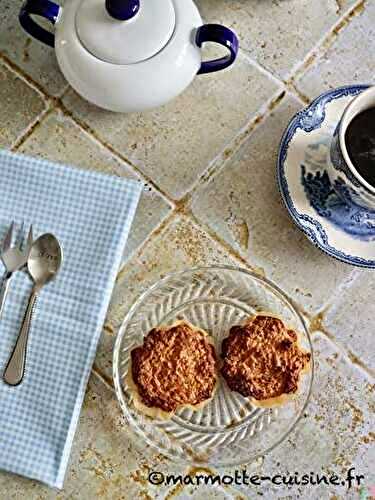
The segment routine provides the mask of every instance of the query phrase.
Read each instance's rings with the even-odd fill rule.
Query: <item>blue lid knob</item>
[[[140,6],[140,0],[106,0],[106,9],[109,15],[115,19],[124,21],[132,18],[136,15],[139,10]]]

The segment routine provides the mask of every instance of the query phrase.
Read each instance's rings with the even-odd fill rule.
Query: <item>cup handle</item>
[[[32,14],[43,17],[49,21],[54,25],[56,23],[61,7],[50,0],[26,0],[21,9],[19,16],[20,23],[24,30],[33,37],[49,46],[54,47],[55,42],[55,38],[54,34],[43,28],[36,22],[31,17]]]
[[[235,33],[227,27],[216,24],[206,24],[198,28],[196,35],[196,43],[200,48],[204,42],[215,42],[228,48],[230,53],[226,56],[215,60],[202,62],[201,66],[197,74],[204,74],[219,71],[231,65],[236,59],[239,47],[239,42]]]

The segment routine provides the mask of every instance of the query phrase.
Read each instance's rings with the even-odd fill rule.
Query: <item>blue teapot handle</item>
[[[54,34],[43,28],[31,18],[32,14],[43,17],[50,21],[52,24],[56,23],[60,9],[60,6],[49,0],[26,0],[21,9],[19,16],[20,23],[26,32],[38,40],[54,48],[55,38]]]
[[[197,74],[204,74],[219,71],[231,65],[236,59],[239,47],[239,42],[235,33],[230,29],[218,24],[206,24],[198,28],[196,35],[196,43],[200,48],[204,42],[215,42],[228,48],[230,53],[224,57],[210,61],[203,62]]]

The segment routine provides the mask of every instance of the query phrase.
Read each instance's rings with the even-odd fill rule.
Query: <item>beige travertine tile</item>
[[[60,94],[67,85],[67,84],[58,66],[53,48],[48,47],[32,38],[23,30],[18,21],[18,16],[22,3],[14,0],[2,0],[0,4],[0,53],[4,54],[8,58],[24,71],[29,74],[34,81],[43,87],[47,93],[54,96]],[[53,29],[48,23],[44,23],[45,27],[50,30]],[[63,4],[63,0],[59,0],[59,5]]]
[[[374,401],[375,386],[362,371],[355,368],[347,358],[342,356],[322,333],[316,333],[313,337],[316,367],[315,372],[315,380],[312,397],[303,417],[288,439],[261,461],[256,464],[248,466],[248,472],[262,476],[272,476],[276,474],[289,475],[298,472],[299,476],[310,473],[327,475],[336,474],[341,480],[345,479],[348,468],[355,467],[354,474],[363,474],[365,478],[360,485],[368,490],[375,483],[375,477],[372,464],[375,457],[374,448],[373,415],[375,410]],[[260,493],[268,498],[345,499],[359,499],[360,488],[354,483],[351,490],[341,485],[304,485],[288,487],[284,486],[275,486],[266,481],[261,487],[253,486],[251,491],[255,494]],[[244,486],[239,489],[243,494],[249,491],[249,487]]]
[[[360,359],[367,367],[375,372],[375,362],[374,358],[375,348],[375,335],[371,334],[375,313],[375,305],[373,299],[373,294],[374,290],[373,285],[374,279],[372,270],[368,271],[359,271],[351,286],[338,295],[334,303],[328,310],[321,320],[323,326],[334,338],[340,344]]]
[[[20,78],[6,67],[0,63],[0,111],[1,115],[0,128],[0,147],[9,147],[43,110],[47,107],[40,95]]]
[[[21,147],[21,152],[33,155],[37,155],[50,160],[75,165],[79,167],[128,178],[134,178],[142,182],[125,163],[118,159],[81,129],[70,119],[57,111],[48,115]],[[126,259],[147,237],[170,211],[171,207],[164,199],[146,184],[145,184],[126,247],[125,255]]]
[[[350,23],[342,29],[327,50],[315,60],[311,67],[297,80],[296,84],[299,90],[308,97],[313,98],[328,88],[333,88],[347,84],[360,83],[372,83],[375,76],[375,59],[370,56],[375,50],[375,2],[367,1]]]
[[[328,300],[339,283],[350,275],[352,268],[329,258],[313,246],[292,222],[281,200],[275,178],[276,160],[279,140],[291,117],[301,107],[301,103],[288,95],[283,101],[265,120],[246,141],[240,149],[214,178],[198,190],[192,201],[192,210],[196,217],[209,226],[253,265],[263,268],[268,276],[284,289],[295,301],[310,310],[320,309]]]
[[[30,500],[60,500],[64,497],[58,494],[57,490],[52,489],[47,486],[32,480],[6,472],[0,471],[0,498],[6,500],[4,499],[22,500],[26,498]]]
[[[175,199],[180,198],[187,192],[206,169],[211,161],[224,150],[227,145],[279,88],[277,83],[249,63],[243,56],[231,69],[217,74],[199,76],[187,90],[175,100],[163,107],[146,113],[118,114],[103,111],[89,104],[72,92],[64,98],[64,102],[74,115],[87,124],[103,139],[108,142]]]
[[[286,78],[300,63],[321,39],[330,31],[332,27],[345,13],[355,0],[290,0],[257,0],[253,1],[241,0],[228,1],[224,0],[198,0],[197,3],[206,22],[217,22],[225,24],[235,30],[239,35],[241,47],[248,51],[259,63],[281,77]]]
[[[112,352],[116,334],[130,306],[137,297],[152,284],[168,273],[190,268],[194,266],[217,264],[226,264],[239,265],[239,263],[235,260],[203,231],[187,219],[179,216],[172,220],[166,228],[151,242],[146,245],[139,254],[133,257],[124,268],[116,284],[106,322],[105,330],[102,335],[95,363],[99,370],[108,377],[112,378]]]

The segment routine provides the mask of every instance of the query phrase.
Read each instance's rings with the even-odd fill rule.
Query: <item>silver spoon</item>
[[[42,287],[54,279],[58,272],[62,263],[63,257],[61,246],[55,236],[51,234],[44,234],[37,239],[33,244],[27,262],[27,267],[34,284],[20,332],[15,346],[4,373],[3,378],[8,385],[15,386],[19,385],[22,381],[24,376],[26,361],[26,354],[29,331],[37,297]]]

